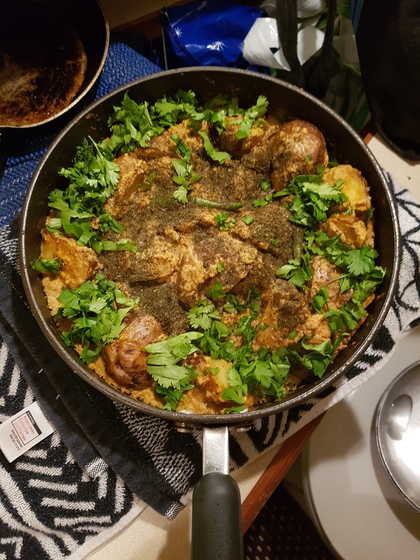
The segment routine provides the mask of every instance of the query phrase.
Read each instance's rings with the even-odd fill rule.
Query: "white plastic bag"
[[[251,64],[290,71],[290,67],[285,57],[278,38],[277,21],[273,18],[258,18],[253,25],[245,38],[243,46],[243,57]],[[316,52],[321,48],[324,38],[324,32],[310,24],[299,31],[297,35],[297,52],[300,63],[303,64]]]

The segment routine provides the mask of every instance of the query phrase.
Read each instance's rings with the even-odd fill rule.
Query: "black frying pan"
[[[227,426],[244,426],[263,416],[275,414],[304,401],[320,392],[349,370],[366,349],[380,329],[390,305],[398,273],[400,239],[396,212],[390,189],[376,161],[364,143],[345,121],[320,101],[298,88],[267,76],[239,70],[207,67],[182,69],[157,74],[137,81],[118,90],[93,104],[70,123],[53,143],[35,173],[23,209],[20,236],[20,262],[24,286],[32,312],[51,345],[76,374],[107,396],[139,411],[173,421],[183,430],[192,426],[204,428],[204,476],[195,491],[193,502],[193,560],[233,560],[241,557],[241,540],[239,534],[239,495],[233,481],[227,474]],[[270,404],[249,412],[227,415],[212,415],[186,414],[154,408],[120,393],[104,383],[79,361],[76,353],[64,346],[48,310],[39,277],[30,267],[31,261],[40,255],[40,230],[46,217],[48,192],[57,186],[59,169],[71,163],[76,147],[88,134],[98,141],[107,135],[106,123],[114,105],[118,104],[126,90],[134,100],[153,100],[180,88],[193,88],[202,99],[221,93],[238,95],[242,104],[250,106],[261,92],[269,98],[271,111],[282,117],[297,117],[305,119],[317,125],[326,137],[330,151],[338,161],[351,164],[360,170],[369,183],[375,209],[376,247],[379,253],[379,264],[386,267],[387,274],[378,296],[369,309],[369,316],[344,351],[340,353],[321,380],[314,380],[275,404]]]
[[[59,117],[76,105],[90,90],[100,73],[105,62],[109,43],[109,28],[100,8],[94,0],[15,0],[2,6],[0,22],[0,133],[8,131],[8,139],[12,139],[12,130],[17,129],[30,129],[44,125]]]

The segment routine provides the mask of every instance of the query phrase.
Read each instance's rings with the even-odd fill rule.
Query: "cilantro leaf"
[[[171,139],[176,145],[176,151],[177,153],[184,161],[189,162],[191,159],[191,150],[178,135],[174,134],[172,136],[171,134]]]
[[[188,202],[188,191],[186,187],[184,186],[179,186],[173,193],[173,198],[182,204],[187,204]]]
[[[168,338],[166,340],[148,345],[144,348],[150,355],[147,361],[147,368],[149,373],[156,382],[164,388],[172,387],[180,389],[182,383],[184,383],[191,378],[191,367],[178,365],[179,362],[198,350],[198,348],[191,342],[202,337],[202,333],[191,331],[179,335]]]
[[[242,218],[242,222],[243,222],[247,225],[249,225],[253,223],[254,221],[254,217],[250,216],[245,216]]]
[[[348,251],[348,252],[345,258],[345,262],[349,272],[355,276],[359,276],[367,274],[372,271],[375,265],[375,260],[377,253],[372,247],[368,246],[362,246],[361,248]]]
[[[47,274],[47,273],[58,274],[61,268],[62,264],[58,258],[46,259],[40,257],[31,262],[31,267],[35,270],[42,273]]]
[[[235,219],[230,217],[226,214],[224,213],[220,213],[222,214],[218,214],[215,218],[215,221],[217,226],[220,231],[227,231],[235,226],[236,222],[236,220]]]
[[[261,181],[259,185],[260,189],[265,192],[267,192],[271,190],[271,183],[269,179],[265,177],[261,180]]]
[[[245,111],[242,119],[240,125],[238,132],[236,134],[236,139],[242,139],[248,136],[252,127],[257,119],[263,117],[267,111],[268,107],[268,101],[266,97],[260,94],[257,99],[256,104]]]
[[[310,262],[309,254],[305,251],[299,259],[292,259],[287,262],[289,263],[276,270],[276,276],[288,280],[298,288],[304,288],[311,279],[312,277],[312,268]]]
[[[216,309],[213,303],[207,300],[203,300],[194,307],[190,309],[187,316],[190,326],[195,329],[199,329],[206,330],[210,329],[213,319],[220,319],[220,314]]]
[[[219,151],[213,146],[207,133],[203,131],[199,131],[198,134],[202,137],[203,141],[203,145],[205,150],[207,154],[212,160],[221,163],[232,157],[227,152]]]
[[[138,300],[129,298],[119,289],[115,283],[98,273],[94,280],[84,282],[75,290],[63,289],[58,299],[62,306],[57,313],[61,317],[72,319],[72,324],[70,329],[62,333],[62,337],[66,345],[73,347],[77,344],[82,345],[82,352],[80,356],[83,361],[88,363],[94,360],[102,350],[104,346],[119,336],[125,327],[124,319],[128,312],[137,304]]]
[[[312,301],[312,307],[315,312],[318,313],[324,308],[328,301],[329,294],[328,293],[328,289],[325,287],[321,287],[319,291],[317,292]]]
[[[209,298],[213,300],[217,300],[221,299],[225,296],[225,292],[221,283],[219,282],[215,282],[208,290],[206,294]]]

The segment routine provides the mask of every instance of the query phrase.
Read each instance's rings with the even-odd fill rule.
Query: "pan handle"
[[[240,497],[238,485],[229,474],[229,435],[227,427],[219,427],[215,428],[203,428],[203,477],[194,489],[193,496],[192,525],[192,560],[243,560],[243,546],[241,530]]]

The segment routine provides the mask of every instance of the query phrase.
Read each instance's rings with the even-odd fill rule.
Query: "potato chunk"
[[[343,180],[342,191],[347,197],[348,201],[347,206],[349,206],[358,212],[367,211],[371,206],[371,200],[367,183],[360,172],[360,171],[349,165],[340,165],[326,170],[323,177],[326,183],[333,184],[339,180]]]
[[[328,155],[324,137],[317,127],[308,122],[300,120],[293,120],[283,125],[276,137],[273,153],[271,181],[274,188],[279,189],[284,188],[294,175],[316,173],[318,166],[328,164]]]
[[[363,245],[371,243],[370,232],[364,222],[354,214],[349,214],[339,213],[329,217],[327,221],[322,224],[321,227],[330,237],[338,236],[342,242],[355,248],[359,248]]]
[[[99,269],[100,265],[95,253],[92,249],[78,245],[74,239],[52,234],[44,229],[42,233],[41,258],[48,259],[58,258],[62,265],[59,274],[55,277],[46,276],[41,280],[46,294],[49,307],[54,315],[61,306],[58,300],[58,298],[63,288],[75,289],[93,276],[95,272]]]

